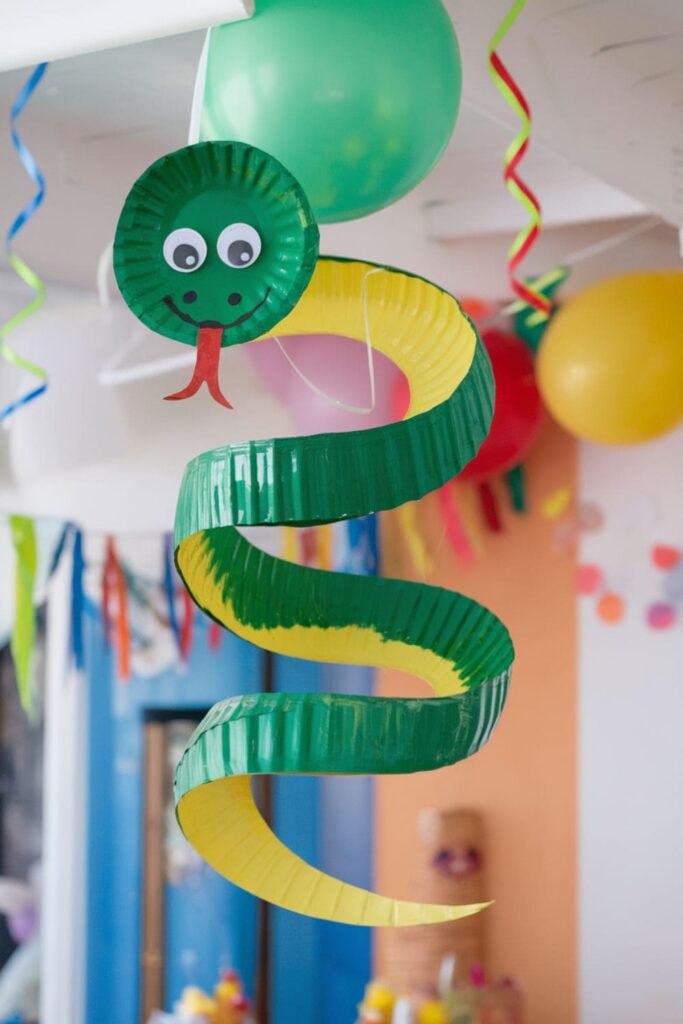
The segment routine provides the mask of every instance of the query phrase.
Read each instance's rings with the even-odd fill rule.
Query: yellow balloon
[[[538,383],[546,405],[556,419],[571,433],[581,438],[605,444],[632,444],[656,438],[676,426],[683,418],[683,272],[667,271],[628,274],[602,281],[570,300],[553,318],[543,338],[538,357]]]

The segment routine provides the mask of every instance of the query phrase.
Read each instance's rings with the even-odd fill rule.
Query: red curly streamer
[[[532,285],[519,279],[515,273],[537,240],[541,227],[541,206],[535,194],[516,172],[529,147],[531,122],[531,111],[526,98],[497,53],[497,47],[525,5],[526,0],[516,0],[494,35],[489,47],[489,71],[496,87],[510,107],[517,113],[522,125],[521,130],[506,150],[504,161],[504,179],[510,193],[529,213],[529,223],[515,238],[508,251],[508,270],[511,287],[517,297],[546,317],[550,314],[552,306],[550,299]]]

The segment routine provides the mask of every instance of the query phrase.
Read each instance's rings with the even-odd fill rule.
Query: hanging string
[[[504,157],[504,179],[511,195],[529,214],[529,222],[517,235],[508,249],[508,268],[510,284],[516,296],[547,318],[552,308],[550,300],[532,285],[526,283],[518,278],[516,273],[521,263],[528,254],[539,236],[541,227],[541,206],[534,193],[518,174],[518,168],[529,147],[531,123],[531,112],[528,102],[499,56],[497,50],[499,44],[516,21],[526,4],[526,0],[515,0],[491,39],[488,52],[489,72],[495,86],[509,106],[515,111],[521,123],[520,131],[507,148]]]
[[[317,386],[296,364],[284,347],[279,337],[273,336],[278,347],[290,366],[306,386],[314,393],[330,404],[345,411],[357,414],[367,415],[373,412],[376,406],[376,386],[374,362],[374,353],[372,345],[367,302],[367,279],[374,274],[384,272],[384,268],[378,267],[365,272],[361,287],[361,295],[367,356],[370,402],[370,406],[354,406],[333,397]]]
[[[45,62],[34,69],[13,103],[10,114],[10,135],[12,143],[27,173],[35,184],[37,190],[33,197],[20,212],[10,226],[7,232],[5,245],[7,257],[12,268],[21,281],[36,293],[35,298],[0,327],[0,355],[10,364],[33,375],[41,383],[0,409],[0,421],[5,420],[21,407],[28,404],[46,391],[48,378],[46,373],[41,367],[26,360],[15,352],[7,342],[7,336],[22,323],[43,304],[45,293],[44,284],[38,276],[13,250],[13,242],[17,234],[31,218],[43,201],[45,193],[45,180],[33,156],[18,134],[17,121],[43,76],[47,67]]]

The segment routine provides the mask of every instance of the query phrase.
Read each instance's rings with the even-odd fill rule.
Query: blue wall
[[[87,633],[87,682],[89,698],[88,811],[87,1024],[137,1024],[139,1009],[143,737],[144,716],[168,710],[200,714],[224,696],[255,691],[262,685],[262,652],[224,632],[218,653],[207,650],[205,625],[201,619],[187,672],[169,671],[153,679],[134,678],[130,683],[117,683],[97,619],[89,619]],[[276,909],[272,911],[271,967],[273,1024],[350,1024],[370,971],[370,938],[367,930],[319,922]],[[235,967],[243,976],[248,992],[254,992],[257,933],[257,901],[205,867],[188,881],[166,887],[166,974],[168,1010],[186,983],[212,989],[221,967]],[[309,861],[358,885],[371,885],[372,833],[372,791],[368,778],[275,778],[274,783],[274,828],[283,841]],[[275,658],[275,689],[294,691],[370,692],[371,674],[368,670],[326,666],[284,658]]]

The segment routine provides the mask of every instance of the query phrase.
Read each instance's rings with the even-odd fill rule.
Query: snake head
[[[206,142],[184,148],[163,157],[150,166],[133,185],[120,215],[114,246],[114,267],[121,294],[135,315],[152,330],[183,343],[197,345],[202,329],[220,333],[221,346],[242,344],[269,331],[294,307],[309,281],[317,260],[319,232],[306,196],[297,181],[279,162],[259,149],[236,142]]]

